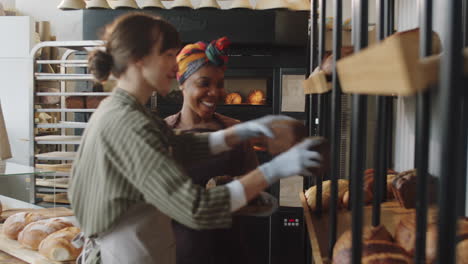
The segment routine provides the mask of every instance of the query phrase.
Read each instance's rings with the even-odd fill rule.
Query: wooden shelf
[[[305,220],[312,250],[313,257],[316,264],[330,263],[332,261],[327,258],[328,248],[328,242],[330,230],[329,216],[328,212],[323,212],[320,217],[313,213],[311,211],[306,201],[304,192],[300,192],[299,194],[304,211]],[[395,229],[401,219],[415,214],[415,210],[402,208],[397,201],[390,201],[381,204],[381,224],[385,226],[390,233],[394,234]],[[344,209],[339,209],[337,216],[337,239],[346,231],[351,229],[351,211]],[[365,227],[371,225],[372,215],[372,206],[365,206],[363,217]],[[435,210],[430,209],[430,214],[435,214]]]

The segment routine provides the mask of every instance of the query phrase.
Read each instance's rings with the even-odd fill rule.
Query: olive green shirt
[[[73,165],[69,196],[73,210],[85,235],[90,236],[106,231],[130,206],[143,201],[153,205],[166,215],[185,225],[194,229],[202,229],[225,228],[231,226],[230,195],[227,187],[219,187],[207,190],[193,183],[179,164],[197,159],[209,158],[210,153],[207,135],[197,135],[191,134],[175,135],[162,119],[153,116],[132,96],[122,89],[116,88],[112,95],[103,101],[89,121]]]

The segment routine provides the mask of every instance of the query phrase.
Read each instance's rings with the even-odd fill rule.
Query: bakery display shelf
[[[41,109],[37,109],[34,111],[39,112],[50,112],[48,113],[56,112],[60,113],[63,112],[74,113],[72,112],[79,113],[90,113],[95,112],[96,109],[78,109],[60,108],[43,108]]]
[[[67,192],[67,189],[63,188],[45,187],[40,186],[36,186],[36,192],[39,193],[49,193],[47,194],[56,193],[62,193]]]
[[[304,215],[311,247],[314,263],[318,264],[331,263],[327,256],[328,250],[328,242],[330,229],[331,229],[329,221],[330,218],[328,212],[323,212],[321,216],[318,216],[312,212],[308,205],[304,192],[300,192],[299,194],[304,212]],[[389,201],[381,204],[381,224],[385,226],[390,233],[394,234],[395,229],[401,219],[415,214],[415,210],[402,208],[397,201]],[[340,209],[337,214],[337,238],[346,231],[351,229],[351,211],[344,209]],[[364,227],[371,225],[372,217],[372,206],[365,206],[363,212]],[[433,214],[436,211],[430,210]]]
[[[45,187],[59,188],[63,189],[67,189],[69,186],[68,181],[69,183],[68,178],[62,178],[46,179],[36,178],[36,186]]]
[[[41,199],[43,198],[40,198],[40,199],[36,204],[40,206],[48,209],[57,208],[57,206],[67,209],[71,209],[71,208],[70,204],[56,204],[52,202],[46,202]]]
[[[88,65],[88,61],[86,60],[36,60],[36,64],[44,65],[45,64],[60,64],[61,67],[87,67]]]
[[[94,80],[94,78],[92,74],[61,74],[41,73],[35,73],[35,79],[37,80],[52,81],[67,81],[65,80],[74,81],[89,81]]]
[[[50,135],[48,136],[36,136],[35,138],[36,144],[80,144],[81,138],[81,136],[64,136],[54,135]]]
[[[37,123],[34,125],[38,128],[86,128],[87,123],[85,122],[61,122],[59,123]]]
[[[61,172],[66,173],[70,173],[72,165],[71,163],[66,163],[64,164],[36,164],[35,167],[41,169],[48,170],[56,172],[56,176],[58,176],[57,172],[58,173]]]
[[[38,92],[34,95],[39,96],[108,96],[112,94],[111,92]]]
[[[35,157],[36,159],[41,160],[67,160],[71,161],[75,159],[76,153],[77,152],[75,152],[56,151],[52,152],[36,154]]]

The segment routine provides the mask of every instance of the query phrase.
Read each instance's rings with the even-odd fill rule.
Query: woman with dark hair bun
[[[181,164],[209,159],[214,155],[227,151],[252,138],[273,135],[268,125],[273,121],[286,118],[281,116],[269,116],[236,125],[212,133],[176,135],[161,118],[153,116],[144,106],[154,91],[165,97],[178,70],[176,56],[181,45],[179,35],[173,26],[161,19],[147,14],[133,13],[119,18],[107,28],[104,36],[105,48],[90,55],[89,62],[91,71],[98,80],[105,81],[112,74],[118,81],[112,94],[101,103],[88,122],[73,166],[69,194],[70,201],[86,242],[78,263],[139,263],[175,263],[175,243],[171,227],[170,219],[196,230],[226,228],[231,225],[233,213],[243,206],[271,184],[283,178],[298,174],[312,176],[307,168],[320,166],[320,154],[308,149],[316,143],[312,140],[306,140],[242,177],[227,184],[207,190],[193,183]]]

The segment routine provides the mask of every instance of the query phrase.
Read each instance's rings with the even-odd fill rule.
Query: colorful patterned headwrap
[[[194,44],[189,44],[184,47],[177,56],[177,61],[179,68],[177,75],[177,79],[179,84],[183,84],[188,78],[202,67],[210,63],[218,67],[225,69],[227,61],[228,61],[227,50],[230,44],[230,42],[227,37],[223,37],[209,43],[203,42],[198,42]]]

